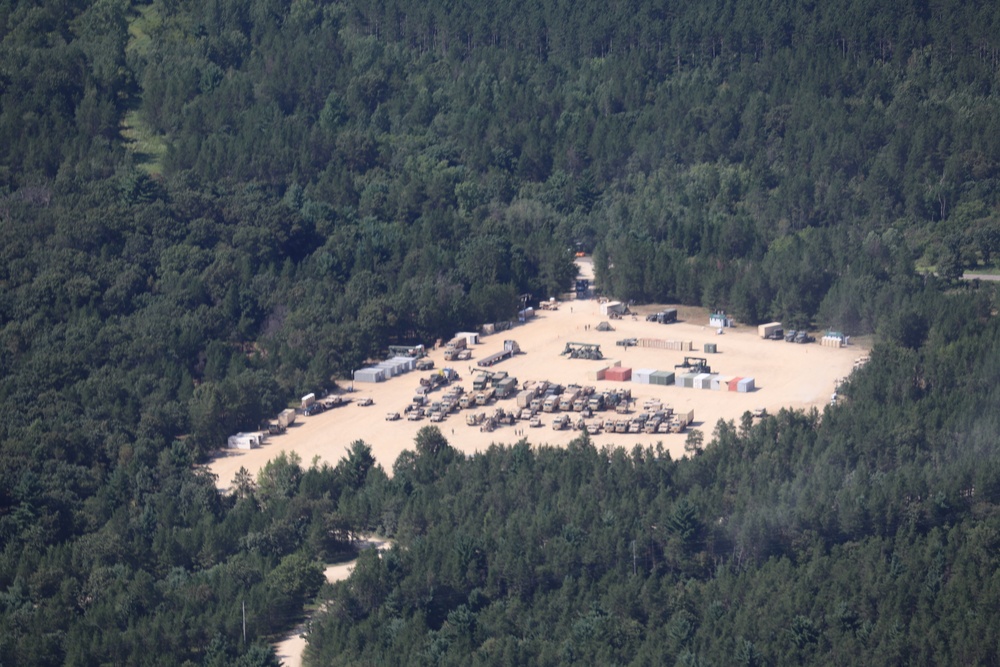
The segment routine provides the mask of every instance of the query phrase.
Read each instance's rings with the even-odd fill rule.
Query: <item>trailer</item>
[[[227,444],[229,448],[243,449],[245,450],[260,447],[263,440],[262,434],[258,433],[245,433],[241,432],[234,435],[229,436]]]
[[[529,389],[523,389],[516,395],[516,404],[518,408],[529,408],[531,404],[532,399],[535,398],[535,392]]]
[[[279,413],[278,418],[278,424],[283,427],[287,428],[294,423],[297,415],[295,409],[291,408],[287,408]]]
[[[762,324],[758,326],[758,333],[761,338],[768,340],[782,340],[784,333],[781,322],[770,322],[772,323]]]
[[[489,367],[508,359],[521,352],[520,348],[516,341],[512,340],[504,340],[504,350],[488,356],[481,360],[477,361],[477,365],[481,367]]]
[[[674,414],[671,420],[671,433],[682,433],[694,420],[694,411],[692,410],[686,413],[674,413]]]
[[[628,313],[628,307],[619,301],[610,301],[600,304],[600,314],[606,317],[610,317],[614,315],[622,315]]]
[[[314,393],[309,393],[302,397],[300,406],[302,410],[304,410],[316,402],[316,397]]]

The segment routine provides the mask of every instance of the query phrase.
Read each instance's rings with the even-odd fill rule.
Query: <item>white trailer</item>
[[[278,424],[281,426],[286,428],[295,422],[296,416],[296,411],[292,408],[287,408],[279,413],[278,418]]]

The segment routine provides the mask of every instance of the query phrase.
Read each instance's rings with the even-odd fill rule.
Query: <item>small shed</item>
[[[709,326],[713,328],[724,328],[733,326],[733,320],[726,315],[724,311],[716,311],[710,315]]]

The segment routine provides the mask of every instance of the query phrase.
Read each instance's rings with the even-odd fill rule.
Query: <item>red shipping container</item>
[[[605,375],[605,379],[609,381],[630,381],[633,369],[624,367],[612,367],[607,369]]]
[[[728,391],[734,392],[738,392],[738,382],[743,379],[740,377],[735,377],[727,383],[728,385]]]

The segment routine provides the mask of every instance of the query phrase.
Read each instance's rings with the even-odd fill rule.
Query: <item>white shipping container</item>
[[[395,363],[402,373],[414,371],[416,362],[415,357],[398,356],[390,359],[389,361]]]
[[[714,375],[706,373],[702,373],[695,376],[693,386],[693,388],[698,389],[711,389],[711,381]]]
[[[651,382],[650,377],[657,369],[634,369],[632,373],[632,382],[642,384],[650,384]]]
[[[358,382],[381,382],[386,380],[387,378],[385,370],[380,368],[369,367],[354,371],[354,380]]]
[[[263,439],[261,433],[238,433],[228,437],[228,447],[233,448],[247,450],[260,446]]]
[[[455,337],[465,337],[467,345],[474,345],[479,344],[479,332],[458,332]]]
[[[614,313],[620,314],[624,313],[624,305],[619,301],[612,301],[600,305],[600,315],[605,316]]]
[[[737,391],[740,393],[749,393],[755,391],[755,385],[754,378],[748,377],[740,380],[737,385]]]
[[[728,383],[733,379],[733,376],[727,376],[717,375],[712,378],[711,385],[711,389],[715,391],[728,391]]]
[[[383,369],[387,378],[395,377],[400,374],[400,370],[396,364],[392,362],[385,361],[381,362],[374,367],[378,368]]]

